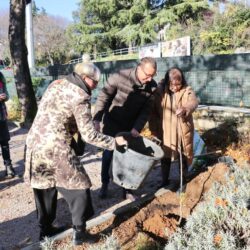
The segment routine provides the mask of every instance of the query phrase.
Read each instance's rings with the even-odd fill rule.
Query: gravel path
[[[3,172],[4,168],[1,160],[0,171],[0,250],[19,249],[27,245],[38,241],[39,233],[36,217],[36,213],[34,200],[32,190],[29,186],[24,183],[22,177],[16,177],[12,179],[3,179]],[[91,192],[95,213],[94,217],[99,215],[100,213],[104,213],[122,201],[122,189],[115,184],[111,183],[110,187],[109,198],[102,200],[98,199],[98,192],[101,184],[100,179],[101,150],[89,145],[86,148],[85,158],[84,156],[83,160],[85,163],[85,168],[90,177],[93,185],[91,189]],[[27,129],[20,128],[11,123],[10,125],[11,139],[10,144],[11,156],[15,170],[18,175],[22,176],[24,169],[23,155],[25,139],[28,131]],[[160,180],[160,171],[159,167],[155,167],[151,172],[144,184],[143,187],[136,191],[136,195],[142,195],[156,189],[157,184]],[[66,203],[59,195],[56,224],[71,226],[71,220],[68,208]]]

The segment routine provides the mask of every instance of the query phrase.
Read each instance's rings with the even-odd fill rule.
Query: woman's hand
[[[186,109],[183,107],[179,108],[176,110],[176,115],[179,117],[186,117],[186,113],[187,113]]]

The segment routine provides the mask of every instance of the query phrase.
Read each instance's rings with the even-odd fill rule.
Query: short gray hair
[[[91,62],[89,56],[83,55],[83,61],[80,63],[76,64],[74,68],[74,72],[81,76],[86,76],[92,79],[93,80],[98,82],[100,80],[101,74],[101,73],[98,67]]]
[[[143,66],[147,64],[150,64],[153,69],[157,70],[157,64],[155,59],[151,57],[145,57],[141,59],[139,65],[139,66]]]

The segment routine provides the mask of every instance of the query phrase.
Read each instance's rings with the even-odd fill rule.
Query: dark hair
[[[156,70],[157,70],[157,64],[155,59],[151,57],[145,57],[141,59],[139,65],[140,66],[144,66],[146,64],[150,64],[152,67],[153,68]]]
[[[4,76],[0,70],[0,80],[3,81]]]
[[[182,70],[180,68],[176,67],[174,67],[170,68],[166,73],[163,81],[164,88],[165,88],[169,89],[169,85],[171,80],[176,79],[181,80],[182,86],[182,87],[186,85],[187,85],[187,83],[184,75]]]

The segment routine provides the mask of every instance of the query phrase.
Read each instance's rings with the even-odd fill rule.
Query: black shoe
[[[39,240],[41,241],[42,240],[46,237],[51,237],[60,233],[66,230],[67,228],[64,226],[59,227],[49,226],[51,227],[41,228]]]
[[[108,189],[108,184],[102,184],[101,188],[98,195],[100,197],[98,198],[105,199],[107,197]]]
[[[6,177],[11,178],[15,177],[15,175],[16,175],[14,170],[12,166],[13,165],[10,165],[6,166]]]
[[[86,243],[94,243],[96,241],[96,237],[95,236],[88,233],[85,228],[81,227],[75,227],[74,225],[73,229],[73,233],[72,242],[74,246],[78,246],[81,245],[85,242]]]
[[[157,189],[163,188],[169,185],[169,181],[166,181],[162,182],[158,187],[157,185]]]

